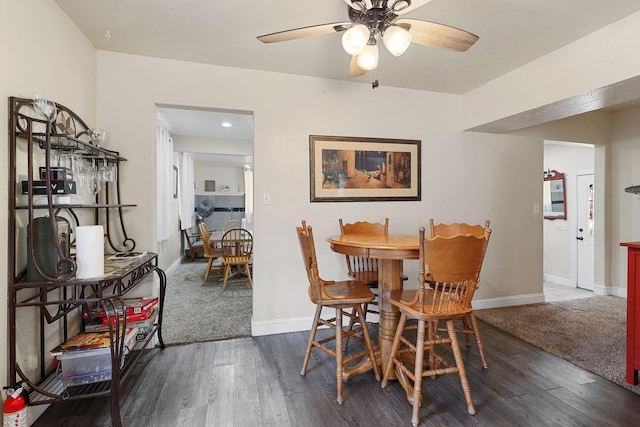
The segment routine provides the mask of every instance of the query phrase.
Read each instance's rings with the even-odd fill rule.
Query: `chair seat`
[[[384,299],[397,308],[406,313],[408,317],[420,320],[440,320],[455,319],[466,316],[473,310],[468,308],[451,311],[433,311],[433,305],[427,303],[433,300],[434,292],[430,290],[425,290],[425,302],[421,310],[420,303],[410,304],[416,298],[417,290],[402,290],[398,291],[393,291],[389,294],[384,296]]]
[[[317,304],[329,305],[361,304],[370,302],[375,298],[375,294],[362,282],[354,280],[350,280],[346,281],[341,281],[325,284],[324,288],[325,296],[318,298],[310,294],[312,301]]]

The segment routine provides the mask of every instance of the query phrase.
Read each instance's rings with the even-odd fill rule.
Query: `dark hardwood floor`
[[[226,426],[410,426],[411,409],[400,386],[394,382],[383,390],[370,372],[345,383],[343,406],[335,402],[335,367],[333,359],[325,353],[314,351],[306,377],[299,375],[307,336],[306,332],[247,338],[154,349],[148,352],[123,385],[122,414],[124,425],[129,427]],[[491,367],[484,371],[475,345],[463,348],[473,399],[477,412],[475,416],[468,415],[457,375],[448,375],[424,381],[420,426],[640,426],[640,396],[481,322],[482,335]],[[109,399],[101,398],[52,405],[36,423],[34,427],[63,426],[110,426]]]

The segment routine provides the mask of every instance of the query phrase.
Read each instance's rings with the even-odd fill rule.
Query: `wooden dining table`
[[[399,310],[383,299],[383,295],[394,291],[403,289],[403,260],[419,259],[419,234],[413,235],[347,234],[331,236],[327,239],[333,251],[341,254],[371,258],[376,258],[378,262],[378,275],[380,322],[379,321],[378,344],[379,361],[383,370],[385,369],[400,316]],[[356,374],[363,373],[373,368],[368,359],[350,369],[345,369],[345,380]],[[410,387],[401,372],[396,371],[397,378],[392,375],[390,379],[398,379],[407,391]]]

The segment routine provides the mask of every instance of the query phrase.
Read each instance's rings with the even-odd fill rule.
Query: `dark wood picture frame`
[[[309,139],[310,155],[310,202],[320,202],[417,201],[421,201],[421,140],[416,140],[310,135]]]
[[[557,219],[566,220],[567,218],[566,187],[565,174],[555,170],[544,171],[543,194],[543,215],[544,219],[555,220]]]

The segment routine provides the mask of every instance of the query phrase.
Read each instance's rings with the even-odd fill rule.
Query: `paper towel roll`
[[[77,267],[76,278],[89,278],[104,275],[104,231],[102,225],[94,225],[92,226],[80,226],[76,227],[76,259]]]

